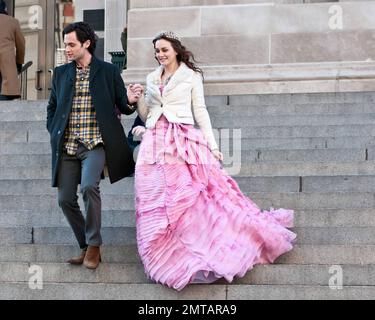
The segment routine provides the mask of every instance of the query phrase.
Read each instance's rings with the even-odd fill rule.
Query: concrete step
[[[312,110],[312,108],[327,105],[328,107],[321,110],[327,112],[335,107],[342,108],[353,105],[358,108],[363,105],[367,108],[364,110],[374,110],[370,108],[375,100],[374,92],[351,92],[341,93],[307,93],[302,94],[298,93],[290,94],[267,94],[235,95],[229,96],[225,95],[217,96],[206,96],[206,104],[208,108],[215,107],[223,107],[229,105],[233,107],[253,107],[257,108],[262,107],[272,107],[284,110],[290,108],[295,111],[305,107],[308,110]],[[37,101],[14,101],[0,102],[0,112],[8,112],[17,113],[28,112],[32,110],[40,111],[46,113],[48,102],[47,100],[39,100]]]
[[[219,116],[211,115],[210,117],[214,128],[239,128],[257,126],[260,124],[263,126],[277,126],[281,124],[290,126],[295,125],[301,126],[302,125],[306,126],[317,125],[321,126],[324,125],[331,125],[370,124],[374,124],[375,118],[375,111],[374,113],[362,114],[352,114],[330,115],[325,115],[321,114],[317,115],[284,115],[252,116],[247,117],[243,116],[239,118],[237,117]]]
[[[0,168],[7,168],[24,167],[28,166],[29,168],[36,167],[40,167],[51,168],[51,154],[29,154],[19,155],[13,154],[1,155],[0,153]]]
[[[216,105],[208,108],[211,119],[235,119],[240,120],[241,117],[247,119],[251,118],[258,119],[268,118],[273,119],[282,118],[297,119],[295,118],[305,119],[312,116],[312,119],[322,119],[324,114],[328,119],[341,119],[345,118],[356,119],[364,119],[364,115],[375,115],[375,109],[373,105],[369,103],[359,104],[322,103],[320,104],[310,104],[304,105],[294,104],[284,105],[280,104],[264,105],[250,105],[248,104],[239,106],[233,105]],[[0,110],[1,121],[5,126],[7,122],[41,122],[45,123],[47,118],[46,108],[29,106],[24,108],[22,112],[18,110],[6,112],[5,110]],[[122,123],[126,125],[133,122],[138,113],[130,115],[122,115],[121,119]],[[227,117],[229,113],[232,117]],[[248,121],[243,123],[249,123]]]
[[[347,92],[325,93],[319,92],[321,93],[315,93],[269,94],[239,95],[233,95],[229,96],[229,104],[233,106],[262,105],[270,105],[281,104],[279,105],[295,104],[340,103],[366,103],[373,104],[375,101],[375,96],[374,92]],[[213,105],[212,101],[207,100],[207,105]],[[221,105],[216,102],[216,104]]]
[[[288,176],[284,177],[234,177],[241,190],[246,193],[249,192],[293,193],[298,192],[318,193],[325,192],[375,192],[375,175],[357,175],[355,176],[320,176],[292,177]],[[0,180],[0,195],[4,196],[9,195],[56,195],[56,189],[51,187],[51,183],[50,179],[34,179],[30,180],[12,179],[7,180]],[[101,182],[100,187],[102,195],[115,195],[134,194],[134,177],[128,177],[114,184],[110,184],[108,179]]]
[[[39,227],[67,227],[68,225],[66,219],[61,210],[55,212],[35,211],[32,209],[29,210],[19,211],[10,211],[0,212],[0,227],[32,227],[30,226]],[[102,227],[135,227],[135,212],[132,210],[104,210],[102,213]],[[81,198],[79,202],[82,209],[84,208]]]
[[[275,300],[352,300],[356,299],[365,300],[372,300],[375,295],[375,286],[346,286],[341,290],[335,290],[327,286],[280,285],[204,285],[196,284],[190,285],[180,292],[162,286],[157,284],[105,284],[107,283],[93,284],[55,283],[48,283],[43,286],[43,290],[30,290],[27,283],[21,283],[17,282],[0,284],[0,299],[25,300],[181,300]]]
[[[351,136],[347,135],[335,137],[334,136],[322,137],[263,137],[259,136],[255,138],[246,138],[247,130],[249,128],[242,129],[235,129],[237,130],[216,131],[216,137],[217,141],[221,141],[221,148],[223,149],[229,146],[230,148],[247,150],[254,148],[274,148],[278,149],[287,148],[293,149],[324,148],[331,148],[334,146],[352,148],[374,144],[375,135],[370,135],[371,131],[361,136],[358,132]],[[49,143],[50,138],[48,134],[42,132],[39,136],[31,131],[29,134],[22,134],[20,137],[19,134],[4,136],[3,143],[38,143],[42,142]],[[242,136],[244,132],[246,136]]]
[[[5,180],[22,179],[25,181],[32,179],[51,179],[51,169],[47,164],[46,166],[32,167],[28,167],[24,166],[20,167],[0,167],[0,180]]]
[[[12,228],[0,228],[1,233],[0,238],[1,242],[5,244],[34,244],[32,243],[41,244],[76,244],[76,241],[70,227],[36,227],[32,228],[28,227],[14,227]],[[123,245],[136,244],[135,227],[105,227],[101,229],[102,238],[104,243],[114,245]]]
[[[154,282],[145,275],[142,264],[118,264],[104,263],[100,264],[99,268],[93,272],[82,267],[72,266],[68,264],[57,263],[37,264],[43,270],[43,283],[94,283],[137,284],[150,284]],[[333,276],[330,272],[332,265],[304,265],[286,264],[282,265],[273,264],[269,265],[257,265],[242,278],[234,278],[233,285],[243,284],[256,285],[319,285],[323,286],[329,284],[329,279]],[[345,286],[375,286],[375,265],[340,265],[343,276],[342,280]],[[30,263],[0,263],[0,283],[28,282],[30,277],[29,271],[30,267]],[[224,285],[228,283],[222,278],[219,283]]]
[[[29,108],[31,109],[42,110],[46,111],[47,103],[48,105],[48,100],[36,100],[32,101],[22,100],[14,100],[10,101],[0,101],[0,112],[26,112]]]
[[[271,161],[276,162],[284,162],[289,161],[294,162],[298,161],[309,162],[349,162],[351,161],[356,162],[361,161],[365,161],[368,156],[369,151],[364,148],[358,149],[348,149],[345,148],[341,149],[312,149],[290,150],[258,150],[256,160],[258,162],[267,162]],[[245,158],[244,161],[249,160],[248,157],[252,157],[246,153],[242,156]]]
[[[352,136],[350,131],[343,135],[333,136],[332,132],[331,136],[325,136],[323,131],[311,137],[283,137],[283,130],[274,130],[268,135],[262,136],[263,130],[258,134],[255,128],[250,134],[248,128],[237,128],[235,131],[229,128],[224,130],[220,129],[215,131],[216,138],[219,143],[220,140],[220,148],[224,151],[228,149],[241,150],[264,149],[298,149],[351,148],[369,147],[375,145],[375,135],[371,130],[366,133],[360,131],[354,132]],[[20,132],[16,130],[7,131],[0,135],[0,154],[27,154],[33,152],[28,150],[38,148],[42,154],[50,153],[49,136],[47,132],[40,131],[25,131]],[[281,131],[281,137],[268,137],[271,135],[276,135],[278,131]],[[246,138],[249,136],[257,136],[254,138]],[[314,128],[310,134],[313,135]],[[363,128],[368,127],[364,124]],[[360,130],[366,131],[364,128]]]
[[[33,228],[29,227],[10,227],[8,228],[0,228],[0,241],[5,244],[30,244],[34,243],[39,244],[75,244],[76,241],[70,227],[37,227]],[[125,245],[132,244],[136,244],[135,233],[135,227],[104,227],[101,232],[104,243],[115,245],[123,244]]]
[[[278,208],[279,207],[300,210],[306,209],[310,210],[323,209],[369,209],[375,207],[375,197],[373,192],[341,192],[303,193],[305,192],[287,193],[252,192],[243,194],[257,203],[260,208],[266,209],[270,207]],[[10,195],[0,196],[0,212],[36,211],[49,212],[59,212],[59,208],[56,200],[56,195]],[[111,195],[102,194],[102,210],[134,210],[134,194]]]
[[[217,139],[220,149],[224,152],[226,156],[230,156],[233,149],[235,152],[249,153],[254,150],[284,150],[317,149],[344,149],[373,148],[375,144],[375,136],[333,137],[305,138],[234,138],[221,138],[219,133]],[[15,154],[19,155],[38,154],[50,154],[49,136],[45,136],[40,142],[31,142],[23,138],[20,140],[11,138],[0,144],[0,155],[8,155]]]
[[[375,208],[375,196],[373,192],[334,192],[308,193],[301,192],[299,193],[250,193],[245,195],[249,197],[262,208],[274,207],[275,208],[281,207],[286,208],[291,208],[295,210],[302,209],[307,209],[311,210],[316,209],[348,209],[371,208]]]
[[[45,142],[41,143],[0,143],[0,154],[3,155],[42,155],[51,154],[51,147],[49,143]]]
[[[6,122],[11,121],[41,121],[45,122],[47,118],[47,104],[42,106],[34,105],[29,100],[30,105],[13,107],[5,106],[0,110],[0,114],[2,121]],[[122,115],[122,120],[130,119],[134,119],[137,117],[137,113],[130,115]],[[348,110],[351,111],[350,107]]]
[[[375,286],[344,286],[342,290],[336,290],[332,289],[328,286],[310,286],[284,285],[280,286],[274,285],[233,285],[228,287],[228,294],[227,299],[230,300],[372,300],[375,295]]]
[[[0,283],[0,299],[5,300],[9,299],[14,300],[176,300],[180,299],[185,300],[226,300],[226,285],[192,285],[180,292],[170,289],[158,284],[108,284],[104,283],[92,284],[56,283],[48,283],[43,286],[43,290],[30,290],[28,283],[17,282],[15,283]]]
[[[206,102],[207,106],[223,106],[229,104],[232,106],[244,106],[253,105],[257,106],[276,105],[286,106],[292,104],[332,104],[363,103],[372,105],[375,101],[375,93],[370,91],[366,92],[343,92],[327,93],[323,92],[317,93],[295,93],[265,94],[233,95],[230,96],[226,95],[206,96]],[[1,101],[0,104],[2,112],[13,112],[24,111],[24,109],[30,107],[46,109],[48,102],[47,100],[39,100],[37,101]]]
[[[375,172],[374,161],[352,162],[345,162],[341,163],[337,162],[292,162],[276,162],[262,163],[242,164],[240,167],[240,171],[239,175],[244,176],[319,176],[341,176],[370,175],[374,175]],[[230,173],[229,169],[226,170]]]
[[[265,126],[241,127],[241,139],[265,139],[269,138],[278,139],[283,139],[292,138],[296,141],[301,140],[302,142],[304,137],[314,141],[318,144],[322,139],[315,139],[318,138],[323,138],[358,137],[375,137],[375,129],[374,125],[343,125],[321,126],[283,126],[282,124],[279,126]],[[33,129],[21,128],[17,129],[13,128],[5,129],[0,129],[0,143],[41,142],[49,142],[50,136],[43,126],[43,129]],[[229,134],[233,135],[233,129],[229,129]],[[224,131],[220,131],[221,137],[224,137]]]
[[[236,152],[241,151],[244,153],[254,150],[281,150],[316,149],[356,149],[360,148],[364,149],[374,147],[375,145],[375,137],[370,136],[362,137],[344,137],[300,138],[265,138],[245,139],[235,138],[237,139],[229,138],[227,134],[225,139],[217,139],[220,148],[225,154],[231,155],[230,151],[234,150]]]
[[[40,244],[76,244],[75,236],[74,237],[70,227],[33,227],[33,243]],[[103,243],[114,245],[136,245],[136,229],[133,227],[105,227],[101,229],[101,234],[103,239]],[[13,229],[13,233],[17,233],[17,229]],[[22,243],[30,243],[28,242],[19,242]]]
[[[356,245],[352,244],[340,245],[303,245],[295,244],[292,250],[279,257],[275,262],[277,264],[312,264],[316,265],[327,264],[357,264],[361,265],[366,264],[375,264],[375,256],[373,253],[375,249],[375,245]],[[5,245],[3,242],[0,247],[0,262],[50,263],[63,263],[73,256],[77,255],[80,251],[77,245],[41,244],[13,244]],[[104,263],[140,263],[136,245],[112,245],[104,244],[102,247],[102,258]]]
[[[310,115],[308,116],[330,115],[350,115],[371,114],[375,112],[374,104],[366,103],[317,103],[313,104],[292,104],[284,105],[280,104],[264,105],[245,105],[241,106],[231,105],[216,105],[207,108],[212,119],[213,118],[228,117],[228,113],[234,118],[246,117],[273,116],[283,116],[287,115],[290,117]],[[41,121],[45,122],[47,114],[46,110],[46,106],[37,106],[32,105],[28,106],[14,107],[10,109],[6,107],[0,110],[1,122],[16,121],[25,121],[29,122],[34,121]],[[136,113],[132,115],[123,115],[122,119],[126,125],[136,117]]]
[[[300,179],[297,177],[234,177],[234,178],[243,192],[298,192],[300,187]],[[56,194],[56,189],[51,187],[51,183],[50,179],[39,179],[37,180],[0,180],[0,195],[43,195],[47,194],[54,195]],[[126,178],[116,183],[111,185],[108,179],[103,181],[100,185],[101,193],[110,195],[111,194],[115,195],[134,194],[134,177],[130,178]],[[370,182],[373,180],[367,180]]]
[[[292,229],[297,235],[296,244],[321,245],[335,245],[356,244],[360,245],[367,244],[373,244],[375,241],[375,227],[298,227]],[[1,242],[5,244],[76,244],[75,238],[70,227],[14,227],[12,228],[0,228],[1,233],[0,238]],[[117,245],[127,245],[136,244],[136,230],[132,227],[102,227],[101,232],[104,244]]]
[[[275,161],[279,157],[279,162],[284,159],[296,161],[307,161],[311,158],[320,161],[330,161],[337,160],[342,162],[346,159],[353,161],[364,160],[368,157],[374,157],[375,145],[375,137],[344,137],[340,138],[312,138],[292,139],[263,139],[221,140],[219,146],[225,157],[229,161],[234,155],[237,159],[241,156],[244,161],[261,160]],[[51,154],[51,148],[49,142],[40,142],[38,143],[0,143],[0,155],[44,155]],[[264,151],[267,156],[267,151],[273,151],[268,158],[257,153],[254,151]],[[7,164],[4,160],[2,166]]]
[[[302,183],[301,190],[304,192],[324,192],[322,191],[331,192],[341,191],[350,192],[375,192],[375,176],[341,176],[331,177],[325,176],[327,177],[302,177]]]
[[[275,262],[277,264],[307,264],[320,265],[322,264],[339,265],[349,264],[358,265],[374,264],[375,259],[375,255],[373,254],[375,247],[373,244],[367,245],[357,245],[353,244],[337,245],[312,245],[307,244],[303,245],[299,244],[295,244],[292,250],[280,256]]]
[[[367,159],[371,161],[374,160],[375,160],[375,146],[370,146],[367,150]]]
[[[281,104],[259,105],[232,105],[218,104],[207,107],[210,114],[219,116],[223,115],[228,116],[230,113],[232,117],[242,116],[250,116],[269,115],[307,115],[327,114],[331,115],[336,114],[350,114],[371,113],[375,112],[374,104],[370,103],[310,103],[306,104]]]
[[[236,161],[241,156],[241,163],[266,162],[295,162],[299,161],[308,162],[356,162],[365,161],[370,158],[375,158],[375,148],[366,149],[364,148],[326,149],[311,149],[271,150],[259,150],[241,151],[241,153],[235,152],[233,150],[222,148],[224,159],[223,166],[228,165],[232,163],[234,158]],[[51,154],[4,154],[0,156],[0,168],[4,168],[27,167],[31,168],[40,167],[51,168]]]
[[[0,121],[0,132],[5,133],[13,134],[13,136],[17,130],[21,135],[28,132],[33,130],[44,131],[48,136],[48,132],[46,128],[46,122],[45,120],[43,121]]]
[[[5,244],[30,244],[33,242],[32,235],[33,229],[29,227],[15,227],[11,228],[0,228],[0,241],[4,243]]]
[[[368,209],[335,209],[313,210],[296,210],[294,215],[296,227],[375,227],[375,208],[370,208]]]
[[[15,134],[15,131],[19,131],[21,135],[25,132],[37,130],[35,131],[44,131],[47,136],[49,134],[46,128],[45,114],[43,119],[43,117],[42,115],[37,117],[42,119],[33,120],[29,118],[24,120],[16,119],[13,121],[0,121],[0,132],[9,132],[9,134]],[[132,126],[133,122],[134,122],[135,116],[123,116],[122,123],[126,132],[128,132]]]
[[[63,263],[72,257],[80,253],[80,250],[76,244],[72,245],[48,244],[6,244],[2,243],[0,253],[0,262],[21,262],[44,263]],[[104,244],[101,249],[103,262],[114,263],[140,263],[140,261],[136,245],[120,245],[112,246],[108,244]]]
[[[297,234],[297,243],[301,244],[322,245],[332,245],[339,244],[343,245],[348,244],[355,244],[359,245],[366,244],[373,244],[375,240],[374,232],[375,228],[369,227],[323,227],[325,228],[317,227],[310,227],[306,228],[295,228],[291,229]]]
[[[301,162],[303,161],[296,162],[292,161],[284,162],[257,162],[253,163],[244,161],[227,164],[223,166],[227,173],[234,177],[240,176],[245,177],[269,177],[290,176],[294,177],[307,176],[345,176],[368,175],[375,175],[374,161],[350,162]],[[51,170],[49,165],[41,166],[20,166],[13,167],[10,163],[3,167],[0,166],[0,180],[10,180],[51,179]]]
[[[241,128],[241,134],[242,138],[306,138],[329,137],[344,137],[367,136],[375,136],[375,130],[374,125],[370,124],[371,125],[331,125],[303,126],[299,125],[291,126],[286,126],[281,123],[279,126],[262,126],[262,124],[249,128]]]
[[[356,113],[357,112],[369,112],[373,111],[373,101],[375,101],[373,92],[362,93],[363,97],[357,93],[351,97],[349,96],[312,96],[308,97],[296,96],[289,96],[284,94],[270,95],[209,96],[206,96],[206,104],[209,110],[215,111],[222,109],[231,107],[236,110],[254,109],[254,112],[259,112],[259,109],[266,113],[274,111],[279,112],[297,113],[301,112],[316,113],[323,113],[336,112],[340,113],[344,111]],[[47,110],[48,100],[40,100],[38,101],[18,101],[0,102],[0,113],[19,113],[40,112],[45,114]],[[324,93],[320,93],[317,95],[324,95]]]
[[[115,263],[101,263],[98,269],[92,272],[80,266],[75,266],[65,263],[38,263],[38,267],[42,268],[43,272],[43,282],[46,283],[107,283],[130,284],[139,284],[154,283],[145,275],[142,263],[129,263],[125,264]],[[19,282],[28,282],[30,275],[28,272],[30,267],[30,263],[7,262],[5,263],[0,263],[0,283]]]
[[[345,114],[310,114],[306,115],[302,114],[290,114],[264,115],[260,112],[256,115],[244,116],[246,115],[232,115],[228,118],[228,114],[221,114],[211,113],[210,116],[214,128],[240,128],[258,126],[261,124],[263,126],[278,126],[281,124],[289,126],[301,126],[344,125],[370,125],[374,123],[375,117],[375,110],[370,113],[363,113],[355,114],[351,113]],[[12,128],[8,125],[14,123],[19,126],[20,123],[24,123],[26,128],[30,128],[37,125],[31,122],[37,122],[40,129],[45,129],[46,125],[46,113],[36,112],[32,113],[2,113],[1,123],[3,124],[3,128]],[[125,128],[131,128],[134,121],[134,117],[123,116],[121,122]]]
[[[306,210],[296,210],[294,215],[295,221],[294,225],[297,227],[375,227],[375,208],[367,209],[328,209]],[[68,227],[66,219],[61,210],[55,212],[35,211],[31,209],[23,211],[8,211],[0,212],[0,227],[6,228],[13,227]],[[102,227],[135,227],[135,212],[131,210],[106,210],[102,212]],[[81,208],[84,208],[81,200],[80,202]]]

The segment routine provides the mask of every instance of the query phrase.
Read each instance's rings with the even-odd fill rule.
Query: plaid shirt
[[[77,67],[76,72],[75,95],[73,99],[72,109],[70,114],[68,127],[65,132],[65,145],[66,150],[69,155],[75,155],[78,147],[78,142],[82,142],[88,150],[94,149],[98,144],[103,142],[96,117],[96,112],[92,102],[92,98],[89,91],[89,83],[90,67],[84,70],[84,69]]]

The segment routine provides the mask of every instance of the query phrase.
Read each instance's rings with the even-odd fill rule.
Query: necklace
[[[168,77],[163,81],[162,82],[163,86],[166,86],[169,82],[171,79],[173,75],[174,74],[171,75]]]
[[[173,72],[167,75],[166,72],[166,70],[164,69],[161,77],[161,81],[164,86],[166,86],[173,76],[177,70],[179,68],[176,68]],[[164,77],[164,81],[163,79]]]

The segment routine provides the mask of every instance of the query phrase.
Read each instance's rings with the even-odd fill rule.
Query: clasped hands
[[[144,93],[144,88],[142,85],[138,84],[129,84],[128,89],[128,100],[130,104],[133,104],[137,102]],[[132,132],[133,134],[141,139],[143,135],[146,131],[146,128],[143,126],[138,126],[134,128],[133,128]],[[215,158],[219,161],[223,161],[223,155],[218,148],[214,150],[212,150],[212,152]]]

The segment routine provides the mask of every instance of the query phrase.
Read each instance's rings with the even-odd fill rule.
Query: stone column
[[[123,51],[121,43],[121,34],[127,22],[127,2],[123,0],[122,1],[114,0],[105,0],[105,56],[105,60],[111,62],[111,57],[107,52],[114,51]]]

